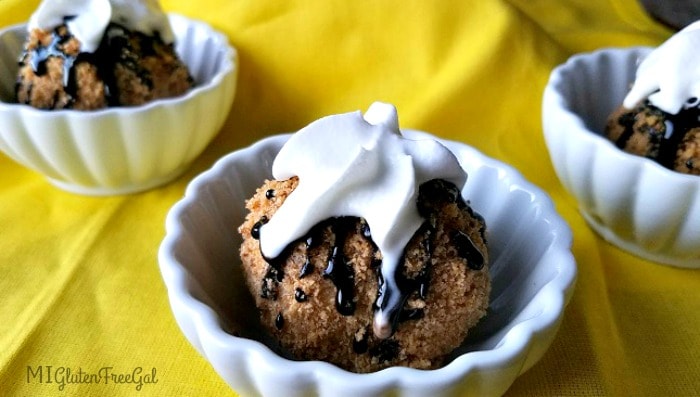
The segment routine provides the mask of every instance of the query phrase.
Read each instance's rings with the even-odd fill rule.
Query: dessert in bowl
[[[669,39],[670,46],[662,45],[656,50],[645,47],[606,49],[574,56],[553,70],[543,97],[543,125],[545,140],[556,172],[564,187],[575,197],[581,213],[589,225],[607,241],[642,258],[662,264],[691,268],[700,268],[700,176],[694,174],[692,132],[690,128],[678,128],[676,132],[685,135],[673,137],[671,119],[658,117],[661,111],[653,102],[655,98],[662,97],[661,107],[667,110],[666,115],[683,107],[693,94],[685,91],[668,95],[668,80],[675,72],[648,66],[642,60],[666,59],[672,68],[686,56],[665,52],[670,48],[677,52],[684,47]],[[683,83],[684,88],[694,89],[696,85]],[[620,119],[620,105],[627,116]],[[641,83],[631,90],[636,79]],[[670,87],[682,88],[673,82]],[[677,106],[679,95],[683,98]]]
[[[239,230],[242,237],[241,260],[248,288],[260,312],[260,322],[291,359],[326,361],[353,372],[373,372],[393,365],[427,369],[439,367],[450,352],[457,348],[487,311],[490,287],[487,224],[460,194],[467,176],[454,154],[434,139],[407,139],[400,134],[396,109],[390,104],[374,103],[365,114],[354,112],[324,117],[303,128],[287,141],[271,165],[274,179],[265,181],[245,204],[249,212]]]
[[[125,194],[145,190],[165,183],[180,175],[218,133],[230,109],[236,89],[237,56],[226,37],[204,23],[173,14],[164,15],[156,3],[149,1],[95,1],[70,2],[47,1],[43,2],[28,23],[5,28],[0,33],[0,67],[7,72],[0,74],[0,120],[4,127],[0,134],[0,149],[10,158],[46,176],[51,183],[68,191],[91,195]],[[119,12],[136,9],[144,12]]]
[[[365,244],[364,239],[376,240],[382,263],[366,269],[353,267],[351,311],[337,314],[347,309],[346,290],[330,273],[325,281],[323,275],[329,263],[339,264],[330,246],[339,238],[332,221],[318,246],[306,239],[306,227],[317,223],[306,216],[335,217],[352,213],[353,204],[334,206],[349,196],[386,200],[380,189],[362,190],[367,179],[362,171],[350,178],[352,188],[331,191],[332,201],[315,201],[305,211],[289,205],[298,186],[287,192],[290,175],[274,164],[287,156],[301,135],[277,135],[223,157],[208,171],[195,178],[166,218],[166,235],[159,251],[159,261],[175,318],[187,338],[234,390],[244,395],[421,395],[450,396],[469,392],[484,395],[502,395],[518,375],[530,368],[542,355],[552,341],[574,286],[576,267],[570,250],[571,233],[544,193],[523,179],[517,171],[460,143],[440,140],[422,131],[401,130],[403,149],[417,141],[421,150],[406,149],[415,159],[434,150],[451,152],[454,157],[437,168],[453,170],[439,175],[459,187],[464,174],[469,175],[456,198],[440,181],[437,196],[449,198],[446,211],[473,221],[464,231],[478,250],[488,247],[483,255],[460,255],[459,244],[435,256],[452,264],[449,271],[434,261],[425,299],[414,294],[402,299],[364,303],[360,291],[374,288],[372,297],[386,296],[391,284],[379,294],[382,282],[372,282],[380,273],[401,279],[401,272],[388,266],[404,266],[384,243],[396,241],[406,242],[405,238],[383,239],[382,226],[365,214],[353,213],[363,220],[350,224],[350,236],[340,238]],[[439,306],[430,296],[448,294],[438,283],[440,274],[477,276],[484,283],[474,291],[489,291],[486,313],[478,313],[483,304],[465,299],[463,305],[474,312],[476,320],[457,326],[468,329],[446,355],[414,356],[410,346],[417,338],[406,340],[400,336],[435,320],[430,311]],[[387,218],[396,218],[410,236],[424,232],[410,211],[391,200],[383,206]],[[324,327],[334,330],[318,343],[310,336],[295,331],[308,325],[293,312],[317,304],[315,316],[307,321],[317,328]],[[315,263],[316,279],[308,285],[302,269],[310,245],[313,258],[319,254],[333,260]],[[374,105],[365,115],[367,124],[398,128],[391,118],[379,117]],[[260,222],[267,200],[275,201],[285,200],[266,221]],[[372,144],[363,145],[367,151],[357,164],[374,164],[371,169],[382,168],[372,160]],[[285,258],[280,279],[264,263],[277,262],[276,258]],[[328,356],[324,343],[333,343],[346,357]],[[396,173],[389,179],[412,179],[408,170],[391,167]],[[394,322],[403,313],[415,313],[414,308],[424,309],[423,315]],[[363,331],[356,335],[355,328],[337,325],[357,319]],[[485,225],[487,245],[481,245],[479,218]],[[340,116],[362,123],[359,112]],[[345,255],[361,261],[345,243]],[[393,351],[383,348],[385,339],[399,348]],[[277,229],[290,233],[276,243]],[[421,194],[414,190],[405,202],[410,203]],[[273,221],[277,216],[288,227],[278,228]],[[291,241],[300,241],[291,251],[284,248]],[[291,255],[275,255],[279,247]],[[319,349],[317,356],[303,349]],[[295,227],[296,222],[307,222],[305,227]],[[299,172],[299,185],[306,174]]]

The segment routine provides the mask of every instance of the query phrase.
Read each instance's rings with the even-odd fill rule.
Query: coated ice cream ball
[[[631,110],[621,106],[609,116],[605,130],[605,135],[621,149],[629,153],[649,158],[668,168],[683,173],[698,175],[698,161],[700,142],[700,135],[698,131],[700,124],[700,110],[695,107],[684,108],[677,114],[669,114],[649,103],[649,101],[644,101]]]
[[[276,258],[266,258],[261,254],[259,228],[272,218],[298,184],[298,177],[281,181],[267,180],[245,204],[249,212],[239,230],[243,238],[240,253],[248,287],[255,300],[263,327],[278,341],[280,349],[293,360],[324,360],[347,370],[363,373],[374,371],[391,366],[405,366],[424,369],[436,368],[444,364],[445,358],[464,341],[470,330],[486,313],[489,301],[490,285],[485,221],[469,207],[454,184],[438,179],[421,184],[417,205],[424,222],[406,246],[397,279],[403,303],[396,317],[390,337],[378,337],[373,330],[373,318],[383,281],[379,269],[383,255],[373,242],[371,229],[362,218],[346,216],[328,219],[314,226],[306,235],[289,245],[282,255]]]
[[[696,175],[700,175],[700,127],[696,127],[689,130],[686,133],[678,148],[674,165],[674,170],[681,172]]]
[[[93,53],[81,52],[81,44],[71,33],[65,24],[49,32],[37,28],[30,32],[20,64],[16,89],[17,101],[41,109],[64,109],[93,110],[111,106],[130,106],[141,105],[156,99],[182,95],[194,85],[186,65],[178,57],[171,44],[166,44],[157,36],[151,37],[138,32],[134,32],[112,23],[108,28],[98,49]]]

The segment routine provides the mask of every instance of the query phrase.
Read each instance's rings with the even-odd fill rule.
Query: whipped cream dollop
[[[457,159],[445,146],[432,139],[412,140],[404,138],[399,129],[397,112],[394,106],[378,102],[371,105],[363,117],[360,111],[321,118],[294,134],[282,148],[273,163],[272,172],[275,179],[283,181],[296,175],[299,179],[298,185],[268,222],[260,228],[261,251],[266,258],[274,258],[282,254],[288,245],[305,234],[316,224],[332,217],[353,216],[364,218],[371,231],[372,239],[382,254],[381,274],[389,292],[375,313],[373,331],[379,338],[388,338],[392,332],[391,315],[401,309],[396,276],[406,245],[423,222],[418,212],[416,203],[420,184],[433,179],[444,179],[461,188],[466,181],[467,176]]]
[[[700,99],[700,47],[700,20],[688,26],[674,35],[644,58],[638,67],[635,81],[632,88],[622,103],[625,108],[631,109],[646,98],[656,107],[670,114],[677,114],[690,99]]]
[[[37,29],[51,31],[65,22],[72,34],[81,44],[81,52],[91,53],[96,51],[110,22],[118,24],[130,30],[139,32],[150,36],[158,34],[166,44],[174,42],[174,36],[167,17],[162,10],[157,0],[44,0],[30,18],[28,26],[29,30]]]

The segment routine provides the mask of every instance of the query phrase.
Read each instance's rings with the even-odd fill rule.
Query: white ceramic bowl
[[[651,160],[624,152],[603,136],[606,120],[609,114],[620,105],[634,79],[638,61],[649,52],[650,48],[631,48],[627,49],[608,49],[586,54],[575,55],[566,62],[553,70],[543,96],[543,126],[545,139],[556,173],[564,186],[577,200],[580,211],[590,226],[606,240],[627,251],[649,260],[664,264],[690,268],[700,268],[700,176],[682,174],[665,168]]]
[[[177,15],[168,15],[176,38],[176,50],[194,78],[196,86],[183,96],[153,101],[143,106],[111,108],[95,111],[59,110],[49,111],[36,109],[24,104],[13,103],[18,61],[26,35],[26,25],[16,25],[0,31],[0,147],[2,151],[16,161],[44,175],[55,185],[68,191],[91,195],[125,194],[144,190],[166,183],[181,174],[218,133],[229,112],[236,91],[237,55],[225,36],[203,23]]]
[[[449,364],[439,369],[429,371],[395,367],[368,374],[354,374],[322,361],[291,361],[277,355],[264,344],[255,307],[244,284],[238,250],[241,240],[237,230],[246,213],[244,202],[266,178],[271,178],[271,163],[288,135],[271,137],[222,158],[209,170],[195,178],[187,188],[183,199],[172,208],[166,219],[166,235],[159,251],[159,262],[175,318],[187,338],[231,387],[243,396],[461,396],[465,395],[496,396],[503,394],[517,377],[539,360],[553,339],[572,291],[576,275],[576,267],[570,248],[572,235],[568,227],[555,211],[547,195],[523,179],[517,171],[460,143],[444,141],[460,160],[470,177],[462,194],[487,221],[491,260],[492,300],[487,316],[471,331],[468,339],[453,355]],[[424,138],[430,135],[414,131],[403,131],[408,138]]]

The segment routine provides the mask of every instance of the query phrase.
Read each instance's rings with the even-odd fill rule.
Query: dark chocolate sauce
[[[423,236],[422,245],[426,256],[421,270],[416,278],[412,282],[411,289],[417,291],[420,299],[425,300],[427,296],[429,283],[430,283],[430,273],[431,261],[433,250],[434,241],[432,240],[435,233],[435,227],[433,223],[426,222],[423,226]]]
[[[363,219],[361,219],[361,232],[364,238],[372,240],[371,239],[371,232],[369,226],[365,220]]]
[[[278,284],[282,279],[282,273],[275,268],[270,265],[262,281],[261,288],[261,297],[268,299],[273,300],[277,299]]]
[[[269,265],[268,270],[262,282],[261,296],[265,298],[274,300],[277,299],[277,294],[278,284],[284,279],[284,271],[283,267],[293,248],[292,244],[285,249],[281,255],[275,258],[268,258],[263,255],[263,257]]]
[[[153,89],[153,82],[149,71],[140,66],[139,58],[156,54],[155,44],[173,48],[171,44],[165,44],[157,31],[152,37],[138,32],[133,32],[121,25],[114,23],[109,24],[98,48],[94,53],[82,52],[74,56],[68,54],[63,50],[64,46],[73,36],[68,30],[65,23],[76,16],[68,16],[63,18],[64,24],[54,29],[52,41],[47,46],[39,45],[33,49],[24,52],[20,58],[20,67],[28,62],[36,76],[44,76],[47,72],[47,61],[52,58],[59,58],[63,60],[63,70],[62,75],[64,92],[68,98],[67,103],[62,107],[71,108],[77,99],[78,91],[78,85],[76,73],[76,66],[82,63],[87,63],[94,66],[100,79],[105,83],[105,101],[112,106],[119,105],[119,88],[115,72],[115,65],[118,64],[123,68],[130,71],[139,78],[140,82],[149,88]],[[31,100],[32,87],[30,86],[27,93],[26,104]],[[129,37],[135,38],[138,48],[135,48]],[[16,84],[16,92],[21,88],[21,84]],[[53,107],[59,105],[55,100]],[[188,76],[191,83],[193,77]]]
[[[343,252],[346,240],[351,231],[354,231],[357,218],[351,217],[338,217],[322,222],[315,226],[303,237],[288,245],[280,255],[274,258],[269,258],[262,254],[269,266],[268,274],[263,280],[263,287],[267,286],[267,291],[263,290],[262,294],[267,296],[272,288],[268,286],[283,281],[284,274],[283,266],[296,245],[302,241],[306,242],[306,255],[305,262],[302,266],[299,277],[302,278],[312,273],[315,268],[310,259],[310,251],[320,246],[323,241],[323,231],[326,227],[330,227],[335,236],[335,242],[331,247],[323,275],[331,280],[337,288],[336,301],[336,308],[342,315],[352,315],[355,309],[354,294],[354,271],[347,261]],[[267,221],[267,217],[256,223],[257,233],[250,232],[252,237],[259,236],[259,230]]]
[[[322,243],[323,239],[323,225],[319,225],[316,227],[312,228],[309,232],[305,237],[306,247],[306,254],[305,261],[300,270],[299,278],[303,278],[311,274],[315,270],[315,266],[311,262],[311,250],[317,248]]]
[[[379,288],[377,298],[375,302],[375,310],[386,312],[387,316],[392,327],[392,333],[396,331],[397,323],[403,321],[420,319],[425,313],[421,310],[404,309],[406,300],[412,295],[416,295],[420,299],[425,300],[428,294],[435,233],[435,220],[441,207],[446,204],[456,204],[459,209],[468,211],[470,215],[485,225],[481,216],[475,212],[464,200],[458,187],[451,182],[439,179],[435,179],[424,183],[420,186],[417,207],[419,214],[426,220],[415,234],[422,236],[421,243],[425,256],[424,262],[418,275],[413,278],[409,278],[400,271],[393,277],[393,286],[388,283],[384,275],[378,272],[378,282]],[[473,270],[481,270],[484,266],[485,258],[468,236],[461,231],[457,231],[454,235],[461,236],[456,238],[459,255],[465,259],[469,268]],[[479,230],[482,239],[486,242],[484,225]],[[405,262],[405,257],[400,261]]]
[[[353,351],[357,354],[363,354],[367,352],[368,348],[368,344],[369,332],[365,329],[364,332],[361,338],[357,340],[357,337],[353,338]]]
[[[323,239],[323,234],[322,236],[323,229],[322,225],[317,225],[317,227],[312,228],[309,232],[305,237],[306,247],[306,252],[305,261],[300,270],[299,275],[300,279],[305,277],[313,273],[315,269],[314,265],[311,261],[311,250],[317,248],[322,243]]]
[[[100,48],[108,49],[105,54],[100,54],[103,58],[103,63],[97,65],[109,93],[107,100],[113,107],[119,104],[120,89],[114,69],[114,65],[118,65],[137,76],[141,84],[145,85],[149,90],[153,88],[154,84],[149,71],[140,65],[139,58],[156,54],[154,47],[156,41],[163,43],[158,34],[153,37],[149,37],[139,32],[132,32],[123,26],[115,23],[110,23],[103,38]],[[129,38],[130,33],[136,39],[132,42]],[[135,42],[138,48],[134,48]]]
[[[674,168],[677,152],[687,132],[692,128],[698,125],[700,113],[700,109],[695,108],[683,109],[676,115],[672,115],[670,122],[672,124],[673,132],[668,138],[663,138],[659,149],[659,153],[657,161],[663,166],[670,169]]]
[[[418,285],[417,289],[419,299],[425,300],[427,296],[430,280],[429,265],[426,265],[415,280]]]
[[[274,189],[270,189],[266,191],[265,196],[268,200],[274,198],[275,196],[275,191]]]
[[[304,264],[300,270],[299,277],[300,279],[312,274],[315,269],[315,266],[313,265],[308,257],[307,256]]]
[[[399,346],[398,340],[390,339],[386,339],[381,341],[378,345],[371,348],[369,353],[373,356],[377,357],[380,363],[388,362],[394,359],[398,356]]]
[[[459,256],[466,260],[469,268],[473,270],[480,270],[483,268],[485,260],[483,255],[468,235],[461,231],[456,231],[452,237],[452,243],[456,246]]]
[[[323,237],[322,233],[325,227],[330,226],[331,230],[335,237],[328,256],[327,265],[323,272],[323,276],[330,279],[336,287],[336,308],[342,315],[352,315],[355,309],[354,294],[354,271],[347,261],[343,249],[350,233],[355,231],[356,217],[338,217],[322,222],[311,229],[308,234],[301,239],[289,245],[285,251],[287,251],[301,240],[306,240],[306,258],[300,272],[301,278],[309,274],[315,269],[310,260],[310,251],[320,245]],[[269,264],[281,272],[281,265],[286,259],[289,253],[284,253],[276,258],[265,258]]]
[[[284,318],[282,314],[283,313],[278,313],[278,314],[275,320],[275,325],[278,330],[281,330],[284,326]]]
[[[655,128],[648,126],[646,132],[650,140],[651,150],[644,156],[657,162],[667,168],[673,169],[677,152],[686,133],[690,129],[698,125],[700,110],[697,106],[697,98],[690,98],[687,103],[693,107],[681,109],[678,114],[669,114],[651,104],[648,100],[633,110],[622,115],[618,118],[617,123],[623,127],[623,132],[614,142],[618,148],[624,150],[627,144],[635,132],[634,126],[637,114],[643,113],[649,116],[655,116],[664,121],[663,127]]]
[[[63,60],[62,83],[64,87],[64,91],[68,97],[68,103],[65,105],[69,106],[74,102],[77,92],[77,88],[74,65],[83,61],[90,61],[90,54],[79,54],[75,56],[67,54],[63,49],[64,46],[72,37],[63,25],[54,29],[51,41],[47,46],[40,45],[29,51],[25,51],[20,59],[20,66],[24,65],[28,62],[35,75],[40,76],[44,76],[48,71],[47,62],[52,58],[59,58]],[[25,104],[31,102],[31,93],[34,86],[30,86],[27,93]],[[58,105],[59,95],[54,96],[52,109]],[[17,90],[22,86],[18,83]]]
[[[632,112],[622,114],[617,121],[619,125],[624,126],[623,132],[614,143],[615,143],[616,147],[623,150],[634,133],[634,128],[635,114]]]
[[[295,293],[295,300],[298,302],[305,302],[308,300],[308,296],[306,294],[302,289],[298,288],[296,288]]]
[[[346,257],[344,253],[344,248],[350,233],[356,230],[357,217],[340,217],[334,218],[331,224],[331,229],[335,236],[335,240],[330,250],[330,254],[327,261],[327,266],[323,274],[333,282],[337,289],[336,298],[336,307],[339,312],[344,315],[352,315],[355,310],[354,292],[355,280],[353,268],[349,265]]]
[[[300,271],[300,279],[310,274],[314,271],[314,266],[310,261],[309,251],[321,243],[322,239],[322,231],[325,226],[323,223],[313,227],[306,236],[288,245],[279,256],[272,258],[265,256],[261,250],[261,255],[269,266],[268,271],[263,280],[263,287],[260,294],[264,297],[269,296],[269,299],[276,299],[276,294],[270,294],[273,289],[276,293],[277,284],[283,280],[284,276],[284,264],[296,245],[301,241],[306,240],[306,257],[305,262]],[[260,228],[270,220],[264,215],[258,222],[256,222],[251,230],[251,237],[258,240],[260,236]]]
[[[419,188],[419,196],[417,202],[417,209],[420,215],[424,218],[429,219],[431,215],[435,213],[435,207],[437,204],[456,203],[460,209],[466,208],[466,204],[461,196],[461,192],[456,185],[448,181],[440,179],[435,179],[423,183]]]
[[[251,237],[256,240],[259,240],[260,236],[260,228],[270,220],[266,216],[262,216],[259,221],[255,223],[251,229]]]
[[[471,216],[483,222],[483,218],[473,211],[462,198],[460,190],[452,183],[442,180],[432,180],[421,185],[417,204],[419,212],[426,220],[416,233],[420,240],[424,254],[422,268],[415,277],[409,278],[401,270],[394,275],[391,283],[387,282],[381,271],[381,262],[374,254],[371,266],[377,271],[378,287],[377,297],[374,304],[375,310],[386,312],[392,326],[392,335],[398,323],[403,321],[418,320],[424,316],[424,310],[419,308],[411,309],[404,309],[406,300],[412,295],[424,301],[428,294],[435,234],[435,220],[441,203],[454,203],[462,210],[468,210]],[[274,285],[282,280],[283,276],[282,266],[296,245],[305,240],[306,245],[306,259],[298,276],[302,278],[314,272],[314,266],[310,260],[310,251],[321,246],[324,230],[329,227],[334,237],[328,253],[327,265],[323,272],[324,277],[329,278],[337,288],[336,308],[342,315],[351,315],[355,312],[354,290],[355,280],[354,271],[344,253],[344,248],[351,234],[359,231],[373,246],[376,254],[377,248],[372,241],[370,228],[365,221],[356,217],[336,217],[317,224],[303,237],[293,242],[276,258],[265,258],[270,267],[268,273],[263,281],[263,285]],[[453,241],[457,246],[460,256],[466,259],[469,269],[480,270],[484,265],[484,257],[466,233],[457,231],[453,236]],[[386,339],[369,351],[383,361],[389,361],[396,357],[398,350],[398,344],[395,340]],[[366,335],[364,341],[353,340],[353,347],[356,352],[367,350]],[[300,302],[305,301],[306,295],[298,288],[295,293],[295,299]],[[481,227],[480,233],[485,242],[485,228]],[[405,262],[405,255],[401,262]]]
[[[407,310],[406,309],[402,310],[398,320],[400,322],[399,323],[408,321],[412,320],[416,320],[420,319],[424,317],[424,309],[420,308],[416,308]]]
[[[392,329],[392,334],[396,331],[396,327],[401,320],[402,315],[406,301],[412,294],[417,293],[420,298],[425,300],[428,288],[433,244],[432,239],[435,233],[434,229],[430,221],[426,221],[416,233],[422,236],[421,243],[425,251],[425,259],[420,272],[415,278],[408,278],[404,273],[399,271],[394,277],[395,286],[387,282],[382,272],[378,272],[378,293],[374,306],[376,311],[383,311],[387,313]],[[405,263],[405,255],[400,261]]]
[[[48,46],[38,45],[32,52],[33,56],[29,57],[29,63],[34,73],[38,76],[42,76],[46,74],[48,70],[46,64],[50,57],[58,57],[64,59],[64,71],[63,75],[64,81],[64,86],[67,82],[67,76],[74,59],[75,58],[66,54],[59,48],[62,46],[69,40],[70,36],[66,35],[61,35],[57,28],[52,39]]]

